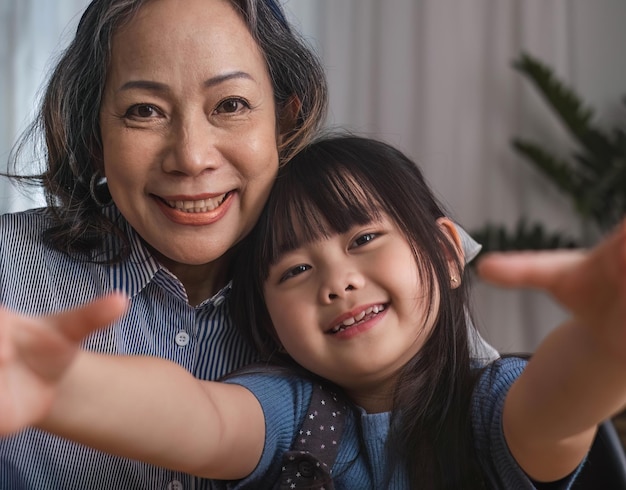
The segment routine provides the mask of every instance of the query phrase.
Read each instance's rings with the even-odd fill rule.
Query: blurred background
[[[624,169],[626,114],[623,98],[626,94],[626,28],[626,3],[622,0],[341,0],[281,0],[289,16],[321,56],[327,70],[331,95],[329,126],[345,128],[395,144],[417,162],[455,220],[485,243],[485,229],[504,229],[519,238],[527,232],[542,243],[556,234],[552,244],[590,244],[608,228],[597,225],[607,210],[596,207],[594,213],[581,213],[581,202],[575,199],[593,188],[596,200],[618,210],[626,185],[620,185],[616,205],[607,198],[618,177],[607,178],[609,169]],[[53,62],[72,35],[87,0],[0,0],[0,168],[4,168],[12,146],[33,115],[43,83]],[[539,293],[495,290],[475,279],[474,307],[477,322],[487,339],[501,351],[532,351],[547,332],[565,317],[563,311]],[[14,211],[44,204],[40,195],[21,192],[5,180],[0,180],[0,212]],[[587,166],[571,176],[567,164]],[[611,168],[595,172],[604,162]]]

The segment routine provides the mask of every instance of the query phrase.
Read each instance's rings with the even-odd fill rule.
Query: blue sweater
[[[223,482],[224,488],[235,489],[272,489],[280,477],[282,455],[289,450],[296,434],[307,414],[312,391],[312,382],[293,376],[254,373],[237,375],[227,381],[245,386],[257,397],[265,413],[266,433],[265,446],[258,466],[246,479],[234,482]],[[492,488],[511,489],[534,489],[533,484],[517,464],[507,448],[502,428],[502,410],[505,397],[511,385],[524,369],[526,361],[516,358],[507,358],[493,362],[484,372],[477,384],[472,401],[472,421],[475,445],[484,474]],[[389,432],[390,412],[369,414],[362,410],[358,414],[365,444],[364,452],[359,452],[359,441],[355,415],[349,411],[335,464],[332,470],[335,489],[409,489],[408,478],[403,470],[396,471],[389,486],[385,486],[387,458],[385,443]],[[574,478],[573,474],[563,487],[568,489]]]

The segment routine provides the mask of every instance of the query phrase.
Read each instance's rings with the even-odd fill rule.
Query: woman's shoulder
[[[0,276],[10,277],[12,281],[6,281],[0,293],[0,301],[3,305],[28,314],[42,314],[73,306],[88,301],[104,290],[108,281],[107,271],[104,267],[84,261],[76,260],[68,255],[49,246],[44,239],[44,234],[54,223],[53,211],[47,208],[38,208],[19,212],[0,215]]]
[[[0,238],[4,241],[10,238],[18,239],[27,238],[31,239],[32,237],[40,235],[42,231],[50,227],[53,222],[53,211],[47,207],[35,208],[22,211],[6,213],[0,215]]]
[[[9,257],[16,259],[23,256],[36,258],[53,252],[45,243],[44,238],[45,231],[53,226],[54,220],[53,211],[48,208],[34,208],[28,210],[17,212],[7,213],[0,215],[0,252],[4,258]]]

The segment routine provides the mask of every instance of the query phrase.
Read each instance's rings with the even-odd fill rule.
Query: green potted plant
[[[574,140],[575,146],[570,155],[563,156],[530,140],[519,138],[512,139],[512,148],[543,175],[560,191],[568,197],[581,221],[582,236],[574,237],[559,231],[547,231],[542,223],[530,223],[522,216],[512,230],[503,225],[486,224],[483,228],[471,232],[472,236],[484,245],[481,253],[497,250],[548,249],[590,245],[596,237],[608,231],[626,215],[626,133],[623,127],[604,129],[595,124],[593,111],[574,90],[559,80],[549,66],[527,53],[522,53],[513,63],[513,67],[533,84]]]

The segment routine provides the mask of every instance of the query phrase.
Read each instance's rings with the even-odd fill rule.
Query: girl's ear
[[[297,120],[302,104],[300,100],[297,96],[293,95],[283,107],[279,109],[278,122],[279,143],[283,141],[284,136],[292,131],[296,124]]]
[[[463,265],[465,262],[464,253],[460,236],[454,223],[448,218],[442,217],[437,220],[437,224],[442,232],[452,244],[456,254],[457,255],[448,257],[448,268],[450,272],[450,285],[452,290],[461,285],[463,270]]]

